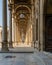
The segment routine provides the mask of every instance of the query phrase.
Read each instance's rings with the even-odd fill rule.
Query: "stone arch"
[[[23,7],[27,8],[27,9],[31,14],[31,10],[28,6],[24,5],[20,5],[16,7],[15,10],[16,11],[19,7]]]

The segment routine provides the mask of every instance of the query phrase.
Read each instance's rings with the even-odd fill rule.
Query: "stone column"
[[[12,5],[10,5],[9,8],[10,12],[9,10],[9,47],[12,48],[13,47],[12,40]]]
[[[36,22],[36,42],[35,43],[38,50],[40,50],[40,5],[39,1],[41,0],[36,0],[35,3],[35,16],[36,20],[35,18]]]
[[[7,42],[8,44],[7,39],[7,0],[3,0],[3,21],[2,25],[3,23],[2,30],[2,51],[8,51],[8,46]]]
[[[13,38],[12,36],[12,43],[14,47],[14,15],[12,15],[12,34]]]
[[[16,44],[16,19],[14,25],[15,26],[14,29],[15,33],[14,31],[15,37],[15,46]]]
[[[32,0],[32,45],[34,48],[35,36],[35,31],[34,33],[35,28],[34,23],[35,25],[34,16],[34,1]]]
[[[44,46],[43,41],[43,12],[44,4],[44,0],[40,0],[40,48],[42,52],[43,50],[43,44]]]

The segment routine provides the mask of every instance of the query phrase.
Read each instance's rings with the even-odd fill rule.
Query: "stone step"
[[[17,47],[15,48],[10,48],[10,51],[15,52],[34,52],[34,48],[32,47]]]
[[[9,51],[7,52],[4,53],[33,53],[34,52],[34,48],[32,47],[18,47],[14,48],[9,48]],[[3,52],[2,51],[2,53],[3,53]]]

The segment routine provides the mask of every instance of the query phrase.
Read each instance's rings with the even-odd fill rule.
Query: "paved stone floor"
[[[34,53],[0,53],[0,65],[52,65],[52,54],[50,53],[42,52],[34,51]]]

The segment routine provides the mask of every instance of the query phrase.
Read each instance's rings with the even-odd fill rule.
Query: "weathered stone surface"
[[[36,51],[33,53],[11,53],[13,54],[9,53],[0,53],[0,65],[52,65],[52,54],[51,53],[41,52]],[[15,58],[4,58],[7,56],[15,56]]]

